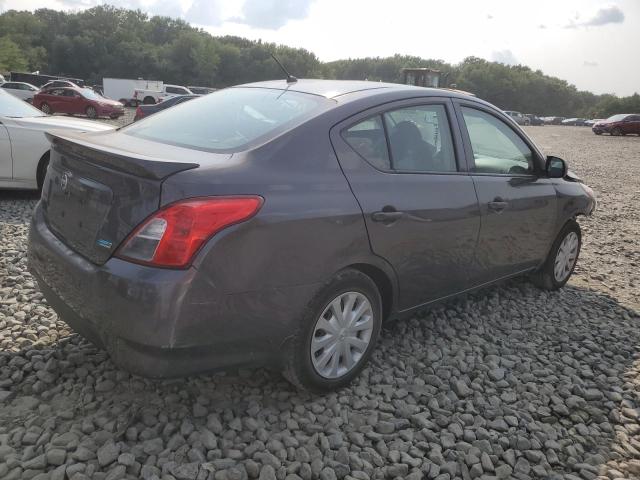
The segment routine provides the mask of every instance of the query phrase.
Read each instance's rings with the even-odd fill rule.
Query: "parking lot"
[[[241,479],[428,478],[442,480],[457,478],[640,478],[640,137],[594,136],[587,127],[527,127],[527,131],[546,153],[559,156],[596,191],[599,203],[594,217],[581,219],[583,248],[576,272],[565,289],[551,293],[538,290],[523,278],[440,305],[410,320],[394,323],[385,328],[370,364],[350,388],[323,397],[299,393],[277,373],[261,369],[236,371],[169,381],[148,381],[117,369],[102,352],[72,333],[47,305],[28,271],[25,256],[29,217],[38,197],[27,192],[0,192],[0,478],[75,479],[165,478],[188,479]]]

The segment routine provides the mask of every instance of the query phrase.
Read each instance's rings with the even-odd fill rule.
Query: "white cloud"
[[[250,26],[255,28],[276,30],[281,28],[291,20],[298,20],[306,18],[309,13],[309,9],[314,0],[245,0],[242,9],[242,17],[232,19],[240,23],[245,23]]]
[[[221,8],[219,3],[211,0],[194,0],[186,13],[185,18],[188,21],[200,25],[213,26],[220,25],[223,21]]]
[[[609,24],[619,24],[624,22],[625,18],[625,13],[617,6],[613,5],[607,7],[601,8],[592,16],[582,22],[572,21],[565,27],[568,28],[603,26]],[[577,20],[580,17],[576,17]]]
[[[506,50],[493,51],[491,56],[491,60],[500,63],[507,65],[516,65],[520,64],[520,63],[511,50],[505,49]]]

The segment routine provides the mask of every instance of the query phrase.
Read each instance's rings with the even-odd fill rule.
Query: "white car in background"
[[[24,82],[13,82],[9,81],[2,84],[0,88],[5,89],[9,93],[23,100],[27,101],[31,101],[33,97],[39,90],[39,88],[31,84]]]
[[[41,189],[44,180],[49,159],[50,141],[45,137],[45,132],[50,130],[99,131],[112,130],[113,126],[99,122],[59,116],[49,116],[32,106],[9,94],[0,87],[0,189]]]
[[[508,115],[519,125],[523,125],[527,126],[531,124],[531,120],[520,112],[516,111],[504,111],[504,113]]]

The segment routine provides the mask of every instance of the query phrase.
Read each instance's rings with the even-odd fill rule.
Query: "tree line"
[[[622,98],[612,95],[598,95],[578,89],[565,81],[521,65],[509,66],[470,56],[457,65],[438,60],[402,55],[342,60],[324,63],[308,50],[230,36],[215,37],[178,19],[148,15],[138,10],[128,10],[105,5],[78,12],[63,12],[44,8],[31,12],[10,10],[0,15],[0,72],[19,71],[36,71],[86,79],[89,84],[100,84],[105,77],[160,79],[168,83],[221,87],[255,81],[283,78],[283,73],[270,56],[273,52],[294,76],[303,77],[402,82],[402,67],[430,67],[443,71],[445,85],[453,84],[503,108],[541,115],[604,117],[617,113],[640,112],[640,94]]]

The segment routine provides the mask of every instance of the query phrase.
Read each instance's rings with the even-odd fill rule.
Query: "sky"
[[[513,0],[187,0],[0,0],[0,10],[14,9],[29,10],[46,7],[60,10],[77,11],[104,3],[127,8],[138,8],[150,14],[178,17],[215,35],[234,35],[308,49],[323,61],[370,56],[387,56],[399,53],[458,63],[469,55],[509,64],[522,64],[568,81],[582,90],[626,96],[640,91],[640,0],[537,0],[533,1]]]

